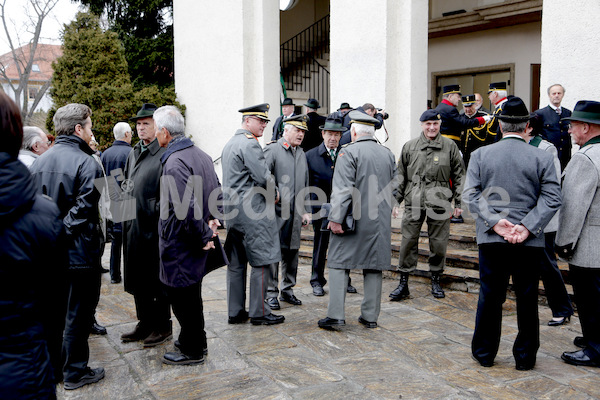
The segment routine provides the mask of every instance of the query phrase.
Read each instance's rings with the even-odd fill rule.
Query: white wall
[[[244,107],[265,102],[270,103],[272,120],[278,116],[279,94],[279,2],[275,0],[256,1],[252,0],[237,0],[201,2],[194,0],[174,0],[175,81],[176,91],[180,102],[186,105],[186,134],[193,136],[194,142],[214,159],[220,156],[224,146],[241,124],[241,114],[236,111]],[[268,142],[272,129],[272,122],[265,129]]]
[[[546,91],[549,86],[556,83],[561,83],[566,89],[563,105],[572,110],[578,100],[589,100],[600,101],[600,54],[600,0],[579,0],[575,2],[569,2],[568,6],[561,0],[544,0],[541,46],[542,50],[542,58],[540,106],[548,103]]]
[[[496,65],[515,63],[515,78],[512,84],[515,95],[521,97],[526,104],[530,104],[531,95],[530,90],[530,84],[531,64],[539,64],[541,60],[541,23],[536,22],[526,24],[440,38],[429,40],[429,60],[428,93],[431,93],[431,73],[444,71]]]

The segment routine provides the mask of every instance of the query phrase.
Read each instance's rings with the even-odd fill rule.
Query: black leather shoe
[[[110,270],[106,268],[102,267],[101,269],[101,273],[106,273],[110,272]]]
[[[432,295],[436,298],[443,298],[445,297],[445,293],[440,284],[440,273],[438,272],[433,272],[431,275],[431,291]]]
[[[64,381],[64,390],[72,390],[77,389],[85,385],[97,382],[105,377],[105,373],[104,368],[101,367],[92,369],[88,367],[86,373],[77,380],[75,381]]]
[[[138,323],[134,329],[133,331],[128,332],[121,335],[121,338],[122,342],[129,342],[138,341],[146,339],[152,332],[146,328],[142,327],[140,323]]]
[[[358,322],[362,324],[368,328],[377,328],[378,325],[377,322],[370,322],[359,316],[358,321]]]
[[[302,305],[302,301],[296,298],[297,297],[293,294],[289,294],[285,293],[282,292],[280,298],[281,301],[284,301],[290,304],[295,305]]]
[[[283,323],[285,319],[285,317],[281,315],[275,315],[271,313],[262,317],[259,317],[251,318],[251,324],[256,325],[270,325]]]
[[[122,279],[120,278],[116,278],[118,279],[111,279],[111,284],[117,284],[121,283]]]
[[[265,303],[272,309],[270,310],[278,310],[280,309],[280,305],[279,302],[276,297],[272,297],[265,299]]]
[[[452,223],[464,223],[464,220],[462,216],[457,216],[459,217],[452,217],[450,221]]]
[[[161,331],[153,331],[149,336],[144,339],[143,343],[143,347],[146,348],[153,347],[161,344],[172,338],[172,329]]]
[[[600,359],[593,359],[588,355],[588,351],[585,349],[572,352],[564,352],[561,356],[562,360],[569,364],[574,365],[593,367],[600,367]]]
[[[570,316],[566,317],[560,317],[562,318],[557,320],[553,319],[548,322],[548,326],[559,326],[567,323],[570,322]]]
[[[351,294],[357,293],[357,289],[353,286],[352,285],[348,285],[347,289],[347,293],[353,293]]]
[[[408,298],[410,294],[408,286],[408,279],[409,273],[401,273],[400,282],[397,288],[391,292],[389,296],[392,301],[399,301],[405,298]]]
[[[180,352],[169,352],[164,354],[162,361],[163,363],[171,365],[189,365],[200,364],[204,362],[204,357],[201,355],[196,357],[184,354]]]
[[[106,335],[107,333],[107,329],[103,326],[99,325],[95,320],[90,331],[91,334],[100,335]]]
[[[229,317],[228,318],[228,324],[241,324],[246,323],[249,317],[247,311],[243,310],[239,312],[237,316]]]
[[[533,369],[535,367],[535,363],[517,362],[515,368],[520,371],[525,371]]]
[[[320,285],[317,285],[313,286],[313,295],[318,296],[324,296],[325,293],[323,287]]]
[[[587,346],[587,340],[582,336],[576,336],[573,342],[575,346],[582,348],[588,347]]]
[[[488,368],[493,366],[494,362],[493,361],[481,360],[477,358],[473,355],[471,355],[471,358],[477,362],[483,367],[484,367]]]
[[[179,341],[180,340],[175,340],[174,345],[174,347],[178,349],[179,350],[181,350],[181,345]],[[203,354],[206,355],[208,355],[208,349],[206,346],[203,350]]]
[[[345,324],[345,320],[339,319],[335,319],[327,317],[318,321],[318,326],[321,328],[331,328],[335,326],[344,326]]]

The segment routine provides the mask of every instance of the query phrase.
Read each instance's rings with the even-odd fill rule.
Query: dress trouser
[[[418,254],[418,244],[422,225],[425,220],[427,223],[430,251],[429,260],[430,272],[442,272],[444,268],[450,229],[450,220],[449,216],[435,213],[432,209],[406,207],[404,213],[402,223],[402,240],[399,255],[399,271],[408,273],[412,272],[417,268]]]
[[[573,315],[574,311],[560,271],[558,267],[554,247],[554,241],[556,236],[556,232],[545,233],[545,247],[541,265],[541,278],[543,282],[549,306],[551,308],[553,317],[568,317]]]
[[[579,318],[581,324],[583,336],[586,340],[588,345],[587,350],[593,350],[596,361],[600,361],[600,269],[596,268],[584,268],[569,264],[571,282],[573,287]]]
[[[382,271],[363,269],[364,285],[364,297],[361,306],[361,314],[362,318],[370,322],[377,322],[380,311],[381,303],[382,279]],[[349,274],[349,269],[339,269],[329,268],[329,279],[330,295],[327,316],[334,319],[345,319],[345,298],[347,290]]]
[[[293,295],[293,291],[292,288],[296,285],[296,281],[298,264],[298,257],[299,249],[287,249],[281,248],[282,259],[280,263],[274,263],[270,265],[270,277],[266,295],[267,298],[277,297],[279,292],[278,288],[279,274],[279,265],[281,265],[282,277],[281,288],[281,292],[289,295]]]
[[[312,286],[319,285],[324,286],[327,282],[324,275],[324,271],[326,260],[327,251],[329,243],[330,233],[329,231],[321,231],[321,228],[323,219],[318,219],[313,222],[314,239],[313,240],[314,243],[312,259],[312,273],[310,282]]]
[[[123,242],[122,237],[122,232],[120,226],[118,231],[115,230],[117,223],[113,226],[112,237],[111,253],[110,264],[110,272],[111,280],[116,281],[121,280],[121,269],[122,247]]]
[[[156,331],[165,331],[170,329],[171,323],[170,303],[166,293],[161,284],[160,286],[149,288],[137,288],[134,294],[134,298],[136,309],[136,313],[137,317],[140,322],[140,328],[149,332]]]
[[[180,333],[178,338],[181,352],[194,358],[199,358],[203,356],[203,349],[206,348],[206,334],[204,329],[205,325],[203,310],[203,303],[201,293],[201,282],[185,287],[171,287],[165,286],[167,294],[173,310],[173,313],[179,322],[181,328]]]
[[[88,338],[93,321],[96,304],[100,289],[101,278],[99,269],[80,269],[67,271],[68,298],[63,339],[62,356],[64,363],[63,368],[64,380],[68,382],[76,381],[85,374],[88,366],[89,354]]]
[[[230,263],[227,269],[227,283],[228,317],[236,317],[245,310],[246,292],[246,282],[248,261],[243,241],[243,234],[233,229],[229,229],[227,235],[225,250]],[[264,301],[269,280],[270,274],[269,264],[260,266],[251,266],[250,280],[249,309],[249,315],[251,318],[262,317],[271,313],[271,309]]]
[[[539,346],[538,290],[539,278],[539,260],[543,255],[543,249],[505,243],[483,244],[479,246],[480,278],[480,290],[476,316],[476,323],[472,343],[472,352],[475,358],[481,362],[492,362],[497,354],[501,336],[502,306],[506,299],[506,293],[511,275],[516,296],[517,310],[518,333],[513,346],[513,354],[517,363],[534,365]]]

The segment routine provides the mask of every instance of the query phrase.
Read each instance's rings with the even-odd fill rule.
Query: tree
[[[55,105],[49,113],[47,123],[49,130],[53,130],[52,118],[58,108],[68,103],[80,103],[88,105],[92,110],[92,119],[94,134],[102,150],[113,142],[112,128],[117,122],[126,121],[133,116],[143,103],[152,102],[159,106],[173,104],[181,108],[183,107],[175,101],[175,93],[173,89],[162,90],[154,86],[135,92],[128,73],[123,46],[114,32],[101,30],[98,16],[91,13],[78,13],[75,20],[65,27],[63,35],[63,54],[54,64],[54,74],[50,91]]]
[[[111,30],[117,33],[125,48],[125,53],[129,66],[129,71],[133,84],[137,88],[155,84],[161,87],[174,85],[174,51],[172,18],[173,0],[80,0],[82,4],[90,6],[90,11],[98,15],[105,14]]]
[[[14,95],[15,102],[19,105],[21,114],[27,125],[34,114],[36,108],[50,87],[50,80],[46,81],[36,92],[30,92],[29,85],[33,66],[52,58],[52,54],[42,50],[39,41],[42,28],[44,22],[59,0],[30,0],[24,6],[24,15],[28,16],[28,20],[24,25],[25,33],[32,36],[25,46],[22,42],[18,32],[11,35],[9,24],[9,17],[6,12],[6,6],[7,0],[0,0],[0,18],[11,50],[6,57],[0,58],[0,77],[10,88]],[[34,99],[31,106],[29,106],[29,98],[32,94]]]

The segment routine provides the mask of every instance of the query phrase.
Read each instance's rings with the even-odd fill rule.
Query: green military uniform
[[[414,271],[417,265],[419,236],[423,221],[427,220],[430,250],[429,263],[431,272],[439,272],[443,271],[449,234],[450,218],[452,211],[451,204],[453,200],[456,208],[460,208],[464,169],[458,147],[450,140],[438,134],[434,140],[428,140],[423,133],[417,138],[409,141],[404,145],[397,169],[398,186],[394,194],[399,204],[404,200],[405,208],[402,224],[402,241],[400,251],[399,270],[406,273]]]

